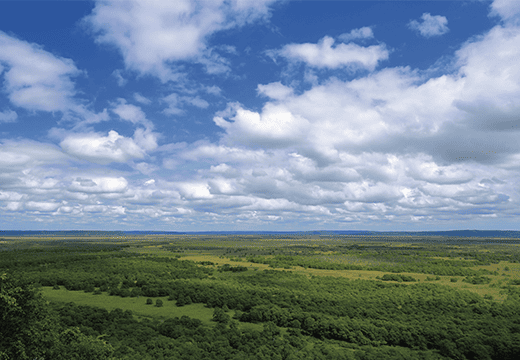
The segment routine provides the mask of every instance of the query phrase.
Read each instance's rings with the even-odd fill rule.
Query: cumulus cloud
[[[501,17],[504,21],[518,24],[520,20],[520,2],[513,0],[494,0],[491,4],[491,15],[496,15]]]
[[[209,73],[228,71],[227,65],[207,44],[208,37],[216,32],[267,18],[269,14],[269,5],[274,0],[248,1],[239,0],[229,1],[218,0],[204,1],[179,0],[174,2],[168,1],[115,1],[98,1],[92,13],[84,20],[93,30],[97,42],[115,46],[122,55],[127,69],[134,70],[142,74],[150,74],[156,76],[164,82],[178,79],[179,73],[171,63],[177,61],[194,60],[204,64]]]
[[[104,136],[96,133],[72,134],[66,137],[60,144],[63,150],[67,153],[78,158],[101,164],[108,164],[112,162],[126,162],[135,158],[140,159],[144,158],[146,154],[146,150],[154,150],[157,146],[155,134],[142,129],[137,129],[135,135],[135,139],[128,138],[120,135],[114,130],[109,131],[108,135]]]
[[[207,183],[193,182],[180,182],[175,184],[179,192],[183,198],[196,200],[197,199],[208,199],[214,197],[210,192],[210,188]]]
[[[283,57],[292,62],[302,62],[309,66],[317,68],[326,68],[331,69],[346,68],[351,70],[355,70],[359,68],[373,71],[380,61],[388,59],[389,52],[384,45],[374,45],[366,47],[351,43],[347,44],[342,43],[333,47],[334,41],[333,37],[325,36],[316,44],[311,43],[297,44],[291,44],[285,45],[280,51],[272,51],[273,54]]]
[[[79,177],[74,180],[69,188],[69,190],[77,192],[90,193],[119,193],[123,192],[127,189],[128,183],[126,179],[122,177],[115,178],[111,177],[81,178]]]
[[[257,90],[259,94],[266,96],[272,99],[278,100],[282,100],[293,94],[293,89],[284,85],[279,82],[276,82],[264,85],[259,84]]]
[[[345,33],[338,36],[338,40],[345,42],[349,42],[353,40],[362,39],[366,39],[373,38],[374,36],[372,29],[373,28],[367,27],[361,27],[363,28],[354,29],[349,32],[350,33]]]
[[[302,117],[298,115],[293,115],[285,106],[268,103],[264,108],[261,114],[244,109],[236,104],[236,114],[231,118],[234,122],[230,122],[219,116],[214,118],[214,122],[219,126],[226,130],[228,137],[233,141],[237,143],[263,145],[271,147],[283,147],[295,142],[299,142],[306,134],[306,125],[308,122]]]
[[[78,107],[73,98],[76,93],[72,79],[81,74],[72,60],[58,57],[46,51],[39,45],[20,40],[0,31],[0,65],[4,65],[4,85],[12,104],[31,110],[54,111],[66,111]]]
[[[422,17],[421,15],[422,22],[415,20],[410,21],[408,25],[411,30],[417,31],[423,36],[427,38],[443,35],[449,31],[447,18],[443,16],[437,15],[433,16],[429,13],[423,13]]]

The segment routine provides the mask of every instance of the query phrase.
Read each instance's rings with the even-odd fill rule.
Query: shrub
[[[163,301],[161,299],[157,299],[156,302],[156,307],[162,307],[163,305]]]
[[[149,305],[153,304],[153,300],[150,298],[149,297],[146,301],[146,304]]]

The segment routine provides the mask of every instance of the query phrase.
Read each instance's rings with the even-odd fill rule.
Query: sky
[[[277,231],[327,230],[435,230],[468,229],[520,230],[520,0],[426,1],[119,0],[115,1],[0,1],[0,230],[38,230]]]

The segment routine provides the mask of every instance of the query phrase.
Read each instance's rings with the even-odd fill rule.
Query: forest
[[[495,239],[428,236],[294,235],[212,235],[124,234],[105,232],[0,237],[0,360],[103,359],[385,359],[520,359],[520,249],[515,238],[502,243]]]

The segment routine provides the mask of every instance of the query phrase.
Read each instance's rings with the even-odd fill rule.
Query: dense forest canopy
[[[4,237],[0,245],[0,305],[2,325],[0,329],[0,359],[288,359],[518,359],[520,355],[520,252],[517,245],[452,242],[434,242],[431,238],[415,237],[400,241],[394,238],[341,236],[269,236],[237,235],[229,236],[139,235],[79,237],[74,234],[56,238],[41,235],[28,238]]]

